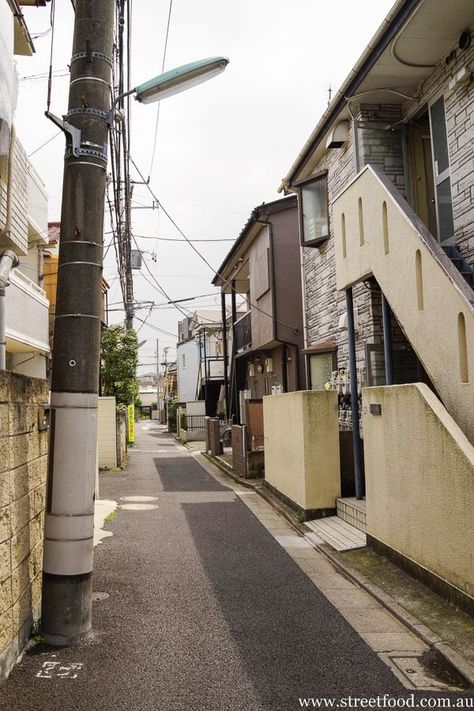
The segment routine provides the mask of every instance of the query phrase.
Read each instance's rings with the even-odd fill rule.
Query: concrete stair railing
[[[384,174],[369,164],[356,177],[333,201],[337,288],[343,290],[372,276],[376,279],[407,337],[431,379],[446,408],[471,442],[474,443],[474,292],[442,248],[403,197]]]

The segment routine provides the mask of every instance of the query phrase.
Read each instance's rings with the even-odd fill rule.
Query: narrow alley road
[[[97,599],[94,605],[95,640],[78,648],[52,650],[40,645],[26,655],[0,690],[0,708],[18,711],[103,709],[223,711],[290,711],[301,707],[299,697],[369,696],[407,693],[393,674],[318,589],[274,537],[292,534],[285,522],[271,534],[244,503],[245,496],[257,496],[245,490],[236,493],[223,478],[210,475],[199,462],[198,458],[153,423],[137,426],[137,440],[126,471],[101,473],[100,499],[115,499],[122,505],[115,519],[105,526],[113,534],[96,548],[94,584]],[[320,576],[329,575],[329,563],[321,561]],[[157,497],[149,501],[123,500],[128,497]],[[279,517],[268,507],[268,517]]]

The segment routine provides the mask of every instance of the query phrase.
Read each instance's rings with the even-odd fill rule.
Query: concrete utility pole
[[[67,143],[64,171],[56,314],[53,354],[49,464],[46,509],[43,586],[42,633],[49,644],[68,645],[77,643],[91,632],[94,509],[96,464],[97,412],[101,319],[104,199],[106,182],[108,124],[110,120],[112,55],[115,0],[76,0],[76,9],[68,111],[61,126],[66,133]],[[49,116],[60,125],[62,120]]]

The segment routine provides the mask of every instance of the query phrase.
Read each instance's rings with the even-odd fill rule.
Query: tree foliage
[[[103,396],[115,396],[117,404],[127,405],[135,402],[139,392],[136,372],[138,361],[138,342],[135,330],[127,330],[124,326],[114,325],[103,330],[101,342],[101,383]]]

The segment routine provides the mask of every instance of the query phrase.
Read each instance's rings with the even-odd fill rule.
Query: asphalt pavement
[[[77,648],[53,649],[40,644],[29,651],[0,688],[0,708],[14,711],[103,710],[132,709],[136,711],[287,711],[302,708],[301,698],[373,697],[382,694],[404,697],[408,693],[390,669],[353,629],[230,487],[208,473],[194,456],[154,423],[137,427],[137,440],[126,471],[100,473],[100,498],[117,500],[121,506],[115,519],[105,525],[113,533],[96,548],[94,580],[94,638]],[[141,502],[132,497],[154,497]]]

